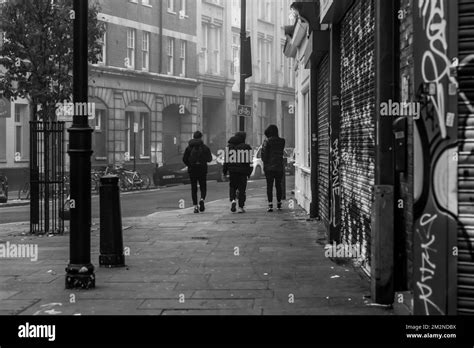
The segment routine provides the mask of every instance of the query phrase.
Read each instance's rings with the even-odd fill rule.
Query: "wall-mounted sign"
[[[10,106],[10,102],[6,99],[4,98],[0,98],[0,118],[10,118],[11,114]]]
[[[237,112],[238,116],[252,117],[252,108],[251,106],[243,105],[238,105],[238,109]]]

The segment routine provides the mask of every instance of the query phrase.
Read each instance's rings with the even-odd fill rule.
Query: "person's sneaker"
[[[195,206],[194,209],[194,213],[199,213],[199,209],[198,206]]]
[[[201,199],[199,203],[199,210],[202,212],[206,211],[205,210],[205,204],[203,199]]]
[[[269,204],[268,207],[267,212],[273,212],[273,204]]]
[[[279,202],[277,204],[277,208],[280,212],[282,209],[282,204],[283,203]]]
[[[243,207],[239,207],[238,213],[245,213],[246,212],[244,208]]]
[[[234,201],[236,200],[232,201],[231,206],[231,212],[236,212],[236,201]]]

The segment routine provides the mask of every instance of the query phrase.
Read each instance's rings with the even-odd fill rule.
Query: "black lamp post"
[[[240,57],[240,105],[245,105],[245,79],[246,79],[244,63],[245,59],[245,54],[249,53],[245,52],[246,42],[246,0],[241,0],[241,22],[240,43],[241,41],[240,50],[241,48]],[[245,117],[240,115],[239,120],[239,131],[245,131]]]
[[[91,263],[90,253],[91,231],[90,221],[91,215],[91,182],[90,178],[92,149],[91,148],[92,128],[89,127],[87,115],[73,115],[73,125],[68,130],[70,136],[68,153],[70,157],[70,196],[71,200],[70,211],[70,262],[66,269],[66,289],[79,288],[89,289],[95,287],[95,280],[94,267]],[[87,31],[88,9],[88,0],[74,0],[73,7],[75,15],[74,24],[73,92],[74,103],[88,103],[88,40]]]

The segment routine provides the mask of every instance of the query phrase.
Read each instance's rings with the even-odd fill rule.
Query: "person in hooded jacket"
[[[194,208],[194,213],[205,212],[205,200],[207,192],[207,177],[208,167],[207,163],[212,161],[212,155],[210,149],[202,142],[202,134],[200,131],[196,131],[193,136],[193,139],[190,140],[183,156],[183,162],[188,168],[188,172],[191,183],[191,191]],[[197,186],[199,182],[201,197],[198,208]]]
[[[225,160],[223,168],[223,173],[226,177],[229,172],[229,196],[231,203],[231,211],[236,213],[236,205],[237,191],[238,193],[238,197],[239,213],[245,213],[245,208],[247,181],[252,171],[250,164],[252,160],[252,150],[251,146],[245,143],[246,137],[246,132],[238,132],[228,140],[228,152],[230,155]]]
[[[278,129],[276,125],[270,125],[265,131],[265,135],[267,139],[263,142],[261,155],[264,166],[264,170],[266,178],[267,184],[268,212],[273,212],[273,185],[275,184],[276,189],[277,209],[281,211],[282,205],[281,200],[283,195],[282,184],[283,175],[285,174],[284,167],[284,162],[283,158],[285,145],[285,139],[279,137],[278,133]]]

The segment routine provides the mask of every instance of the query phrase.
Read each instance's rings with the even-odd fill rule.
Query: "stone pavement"
[[[371,303],[369,282],[349,264],[336,263],[324,256],[324,231],[319,223],[307,220],[306,214],[299,208],[291,209],[286,201],[284,212],[266,213],[263,189],[254,191],[248,199],[246,214],[234,214],[229,211],[229,202],[224,200],[209,203],[204,214],[195,214],[189,209],[157,213],[143,218],[123,219],[124,247],[130,249],[130,255],[126,257],[127,268],[98,268],[99,244],[98,221],[94,221],[92,232],[92,261],[96,268],[96,290],[65,290],[65,268],[68,262],[69,235],[45,237],[27,235],[28,224],[0,224],[0,243],[37,244],[39,249],[37,262],[26,259],[0,259],[0,315],[170,315],[177,314],[218,315],[391,315],[394,311]]]

